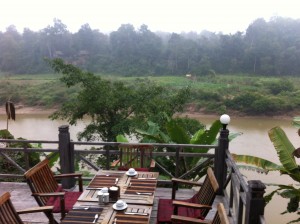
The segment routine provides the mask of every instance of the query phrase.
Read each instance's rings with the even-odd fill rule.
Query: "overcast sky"
[[[295,0],[186,0],[83,0],[2,0],[0,6],[0,30],[4,32],[9,25],[15,25],[18,31],[22,32],[25,27],[35,31],[45,28],[48,25],[53,25],[53,18],[60,19],[67,27],[69,31],[76,32],[80,29],[81,25],[88,23],[91,27],[105,33],[117,30],[121,24],[132,24],[135,28],[139,28],[141,24],[146,24],[151,31],[162,31],[179,33],[183,31],[187,32],[192,31],[200,32],[206,30],[213,32],[223,32],[224,34],[235,33],[238,31],[244,32],[253,21],[258,18],[264,18],[267,22],[272,17],[276,16],[287,17],[296,19],[300,18],[299,7],[300,4]]]

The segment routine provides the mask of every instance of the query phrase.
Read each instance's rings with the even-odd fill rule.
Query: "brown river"
[[[277,163],[279,162],[276,152],[268,136],[268,130],[276,126],[281,126],[295,147],[298,148],[300,144],[300,138],[297,134],[297,129],[291,126],[292,118],[279,119],[268,117],[261,118],[259,117],[251,118],[231,117],[231,121],[228,126],[229,132],[242,132],[243,134],[235,139],[228,145],[231,152],[239,154],[246,154],[261,157]],[[9,130],[16,138],[21,137],[32,140],[58,140],[58,127],[67,123],[63,121],[53,121],[49,119],[47,115],[41,115],[25,114],[23,115],[17,115],[17,121],[9,121]],[[286,223],[298,217],[300,217],[294,214],[279,215],[285,210],[288,201],[276,196],[266,208],[265,215],[267,223],[276,224]],[[281,176],[276,172],[272,172],[267,175],[255,173],[251,171],[241,170],[247,180],[259,179],[266,183],[282,183],[286,184],[294,182],[287,176]],[[220,118],[217,116],[211,116],[191,115],[189,116],[198,119],[208,127],[215,120]],[[77,126],[70,126],[71,139],[76,140],[76,132],[83,130],[86,121],[82,121],[77,124]],[[6,116],[0,114],[0,129],[6,129]],[[267,192],[275,188],[267,187]],[[296,162],[300,164],[300,160]]]

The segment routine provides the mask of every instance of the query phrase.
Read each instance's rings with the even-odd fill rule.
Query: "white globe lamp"
[[[226,130],[226,126],[230,123],[230,116],[226,114],[224,114],[220,117],[220,121],[223,126],[223,130]]]

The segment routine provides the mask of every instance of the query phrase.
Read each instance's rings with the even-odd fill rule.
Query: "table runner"
[[[127,209],[124,211],[115,211],[115,215],[114,215],[112,220],[111,221],[112,224],[116,224],[129,223],[134,224],[132,223],[146,224],[150,222],[150,217],[152,209],[148,206],[136,205],[129,205]],[[132,214],[125,214],[127,213],[134,213]]]
[[[107,175],[96,175],[90,183],[89,182],[88,188],[95,188],[110,187],[116,185],[116,181],[117,177],[118,179],[124,174],[111,174]]]
[[[157,180],[148,179],[140,179],[132,178],[130,182],[130,187],[129,185],[124,193],[127,194],[137,194],[137,192],[144,193],[150,193],[154,194],[156,188]]]
[[[91,223],[94,221],[96,213],[97,214],[99,215],[99,218],[102,211],[104,209],[102,208],[89,207],[86,211],[83,206],[82,208],[79,208],[73,209],[70,211],[69,212],[61,223],[64,224],[80,224],[78,223],[86,224]]]

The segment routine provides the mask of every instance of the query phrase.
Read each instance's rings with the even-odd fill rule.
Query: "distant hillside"
[[[299,47],[300,29],[300,20],[279,17],[275,17],[268,22],[259,18],[249,25],[245,33],[238,32],[234,34],[227,35],[205,31],[200,33],[155,33],[149,30],[147,25],[142,25],[139,29],[135,29],[132,24],[122,24],[118,30],[106,35],[96,30],[92,30],[88,24],[83,25],[76,33],[69,32],[64,24],[59,20],[55,20],[53,25],[36,32],[26,28],[22,34],[18,33],[14,26],[8,27],[5,33],[0,32],[0,72],[6,75],[13,74],[36,74],[52,72],[43,58],[61,58],[68,62],[95,73],[112,74],[123,76],[137,76],[141,77],[151,75],[155,76],[168,75],[181,75],[189,74],[196,75],[244,73],[268,76],[300,76],[300,65],[299,61],[300,55]]]

